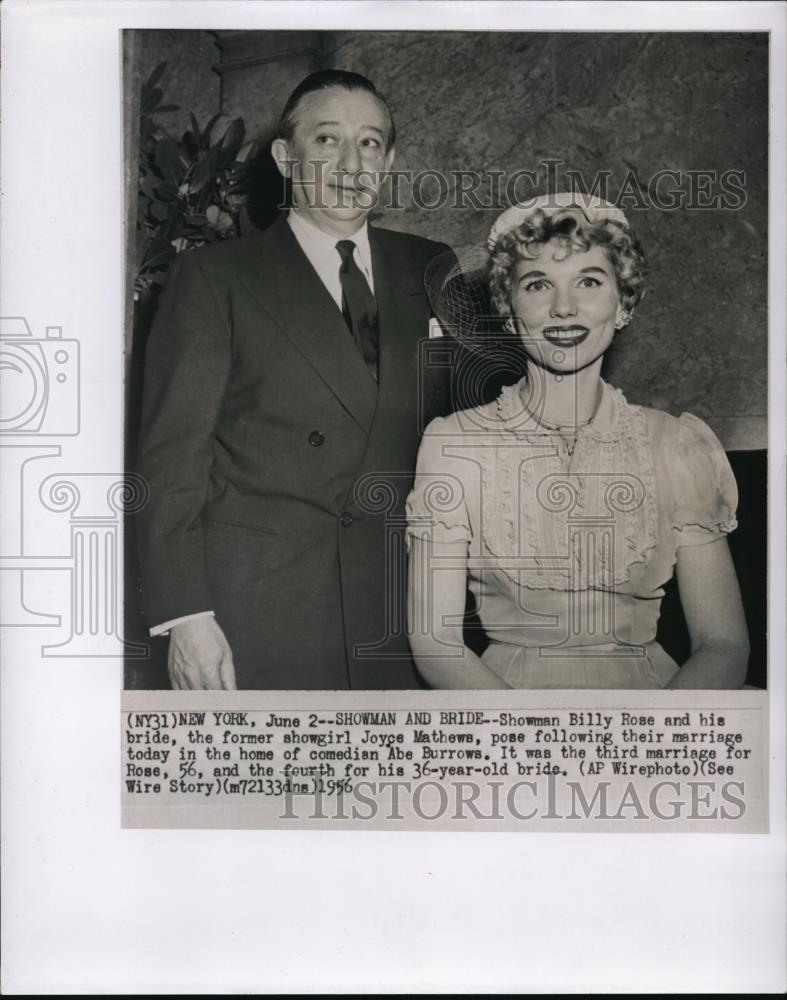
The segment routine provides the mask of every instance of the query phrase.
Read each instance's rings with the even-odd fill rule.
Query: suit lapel
[[[416,399],[417,360],[418,342],[427,333],[425,296],[422,270],[391,250],[381,233],[369,227],[375,293],[379,306],[379,383],[377,412],[375,424],[381,434],[391,434],[392,427],[385,427],[386,415],[391,409],[401,412],[403,393],[408,398]]]
[[[368,432],[372,424],[377,400],[377,388],[356,347],[339,309],[298,244],[285,218],[281,216],[271,227],[259,236],[258,249],[248,269],[241,272],[239,278],[248,291],[272,318],[360,426]]]
[[[412,263],[404,253],[398,252],[399,240],[393,247],[386,233],[369,229],[375,294],[379,308],[379,379],[377,406],[362,458],[356,470],[354,501],[361,514],[379,510],[379,499],[386,496],[386,510],[390,513],[401,508],[412,483],[412,474],[419,437],[419,341],[427,335],[429,313],[424,290],[422,268]],[[375,488],[380,484],[386,485],[382,491]]]

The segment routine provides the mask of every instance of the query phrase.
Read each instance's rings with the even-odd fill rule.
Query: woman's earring
[[[619,330],[628,325],[632,317],[632,311],[628,309],[624,309],[619,307],[614,329]]]

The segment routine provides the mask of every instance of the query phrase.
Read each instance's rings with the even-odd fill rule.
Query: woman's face
[[[567,252],[566,246],[554,238],[543,246],[538,256],[517,262],[512,291],[512,312],[529,358],[541,366],[558,373],[568,373],[582,370],[604,355],[615,334],[615,322],[619,314],[620,300],[614,271],[602,248],[596,245],[585,251]]]

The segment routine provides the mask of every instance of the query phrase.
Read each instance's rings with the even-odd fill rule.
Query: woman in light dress
[[[492,303],[527,355],[527,374],[492,403],[433,420],[423,438],[408,507],[410,645],[421,674],[435,688],[738,688],[745,682],[749,640],[738,586],[725,535],[736,527],[737,487],[725,454],[711,428],[690,413],[675,416],[629,403],[621,392],[600,379],[604,355],[640,300],[645,270],[643,255],[622,211],[595,197],[558,193],[510,208],[499,217],[489,236],[486,278]],[[691,642],[691,655],[680,668],[655,640],[663,587],[675,571]],[[462,623],[468,585],[490,644],[480,657],[464,644]]]

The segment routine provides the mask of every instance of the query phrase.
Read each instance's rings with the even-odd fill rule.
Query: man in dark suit
[[[447,371],[420,363],[430,315],[423,284],[424,268],[445,247],[421,238],[366,226],[382,177],[393,161],[394,125],[389,108],[369,81],[355,74],[328,70],[303,80],[286,105],[271,152],[282,174],[292,182],[292,209],[264,232],[179,255],[163,293],[146,351],[140,467],[151,488],[140,526],[144,602],[152,634],[170,634],[169,673],[177,688],[392,689],[419,686],[405,634],[403,514],[421,431],[430,418],[450,410]]]

